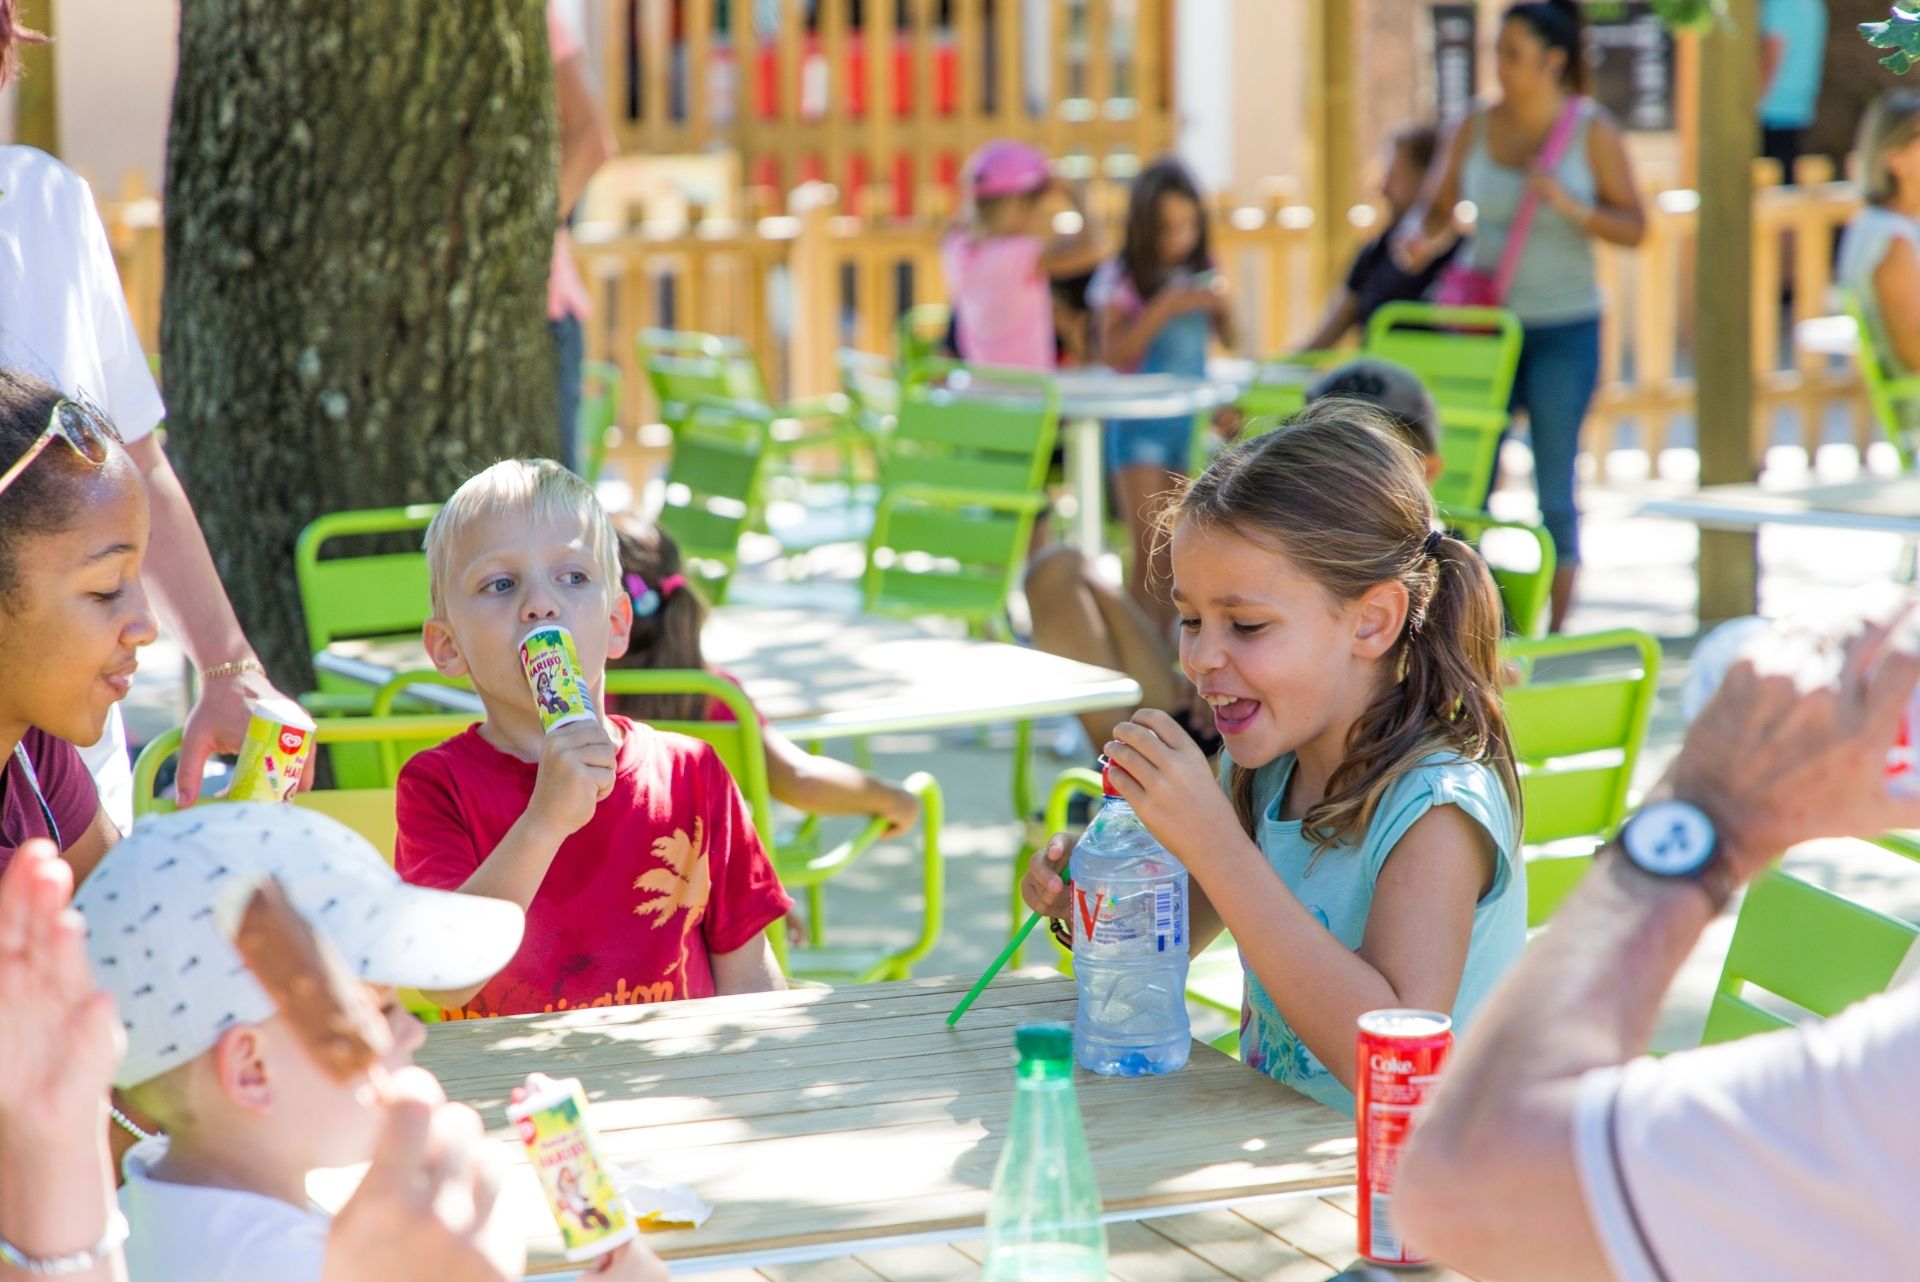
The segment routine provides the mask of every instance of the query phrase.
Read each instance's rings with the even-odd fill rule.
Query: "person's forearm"
[[[1576,220],[1586,233],[1607,243],[1629,248],[1638,246],[1645,236],[1645,214],[1637,208],[1622,208],[1598,204],[1586,210],[1583,218]]]
[[[1206,860],[1204,878],[1218,889],[1208,896],[1252,971],[1306,1047],[1349,1089],[1353,1086],[1355,1031],[1359,1017],[1368,1011],[1406,1005],[1387,978],[1369,962],[1343,944],[1314,917],[1273,872],[1252,841],[1241,834],[1235,847]]]
[[[1462,1038],[1399,1173],[1402,1228],[1425,1249],[1465,1272],[1487,1278],[1602,1280],[1611,1276],[1585,1204],[1573,1158],[1572,1113],[1578,1078],[1591,1069],[1619,1064],[1644,1051],[1666,990],[1713,913],[1706,893],[1689,882],[1662,882],[1632,869],[1616,852],[1606,852]]]
[[[595,120],[584,124],[563,140],[560,170],[557,181],[558,208],[560,217],[566,219],[583,196],[592,177],[605,162],[615,154],[611,138]]]
[[[1137,365],[1142,359],[1160,330],[1178,314],[1173,302],[1174,290],[1162,290],[1132,319],[1110,327],[1108,336],[1109,344],[1105,357],[1108,363],[1117,367]]]
[[[714,955],[711,960],[716,994],[723,996],[747,993],[784,990],[787,986],[763,932],[747,945],[728,953]]]
[[[231,606],[190,503],[162,449],[151,434],[126,448],[145,477],[149,491],[151,519],[150,549],[143,576],[164,626],[178,639],[195,665],[202,668],[253,657],[253,652]]]
[[[546,822],[529,811],[513,824],[495,848],[457,891],[464,893],[509,900],[528,910],[567,834],[555,832]]]
[[[1343,290],[1330,308],[1320,327],[1302,343],[1300,350],[1309,352],[1329,349],[1337,345],[1358,319],[1359,306],[1358,301],[1351,291]]]
[[[0,1134],[0,1235],[29,1258],[44,1259],[86,1251],[102,1240],[115,1206],[114,1183],[106,1142],[107,1114],[103,1099],[96,1118],[77,1128],[57,1128],[58,1134],[35,1126],[12,1126]],[[82,1282],[125,1282],[123,1254],[117,1251],[88,1270],[64,1275]],[[0,1278],[27,1277],[0,1264]]]
[[[1230,351],[1237,347],[1237,327],[1232,310],[1229,305],[1216,314],[1216,334],[1222,347]]]
[[[769,728],[766,741],[770,789],[776,801],[811,814],[830,815],[875,814],[884,810],[893,790],[889,784],[848,763],[832,758],[811,754]]]

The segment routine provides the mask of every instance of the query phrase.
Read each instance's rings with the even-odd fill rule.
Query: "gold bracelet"
[[[267,676],[265,666],[256,658],[248,658],[221,663],[201,670],[198,675],[203,683],[250,673]]]

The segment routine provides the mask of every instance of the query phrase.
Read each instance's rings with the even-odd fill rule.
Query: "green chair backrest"
[[[1855,1002],[1884,989],[1913,945],[1920,928],[1776,870],[1765,873],[1749,887],[1740,908],[1727,958],[1708,1013],[1701,1043],[1711,1044],[1794,1025],[1795,1021],[1748,998],[1749,985],[1819,1017],[1830,1017]]]
[[[430,613],[428,569],[424,551],[417,550],[322,559],[321,552],[330,541],[356,536],[423,531],[438,511],[438,505],[415,505],[406,507],[333,513],[317,518],[298,535],[295,551],[295,574],[306,623],[309,653],[319,651],[335,640],[359,637],[416,634]]]
[[[1448,308],[1418,302],[1394,302],[1377,309],[1367,324],[1364,353],[1395,361],[1417,372],[1433,396],[1440,412],[1443,471],[1432,487],[1437,500],[1447,506],[1472,509],[1482,507],[1497,456],[1500,438],[1509,420],[1508,408],[1523,338],[1521,323],[1512,313],[1500,308]]]
[[[950,308],[943,304],[918,304],[902,313],[896,327],[896,341],[900,380],[904,384],[924,383],[929,378],[932,366],[944,350],[952,314]]]
[[[1644,743],[1658,681],[1660,654],[1657,640],[1641,630],[1619,629],[1586,635],[1509,639],[1501,649],[1503,659],[1530,669],[1527,679],[1505,689],[1506,714],[1521,775],[1524,846],[1531,847],[1583,839],[1589,848],[1572,857],[1529,851],[1529,924],[1541,924],[1578,879],[1594,848],[1611,836],[1628,809],[1635,766]],[[1540,663],[1588,666],[1608,655],[1622,655],[1628,662],[1566,676],[1541,675]]]
[[[1551,537],[1539,524],[1499,519],[1484,511],[1463,511],[1442,507],[1438,516],[1447,527],[1478,548],[1498,588],[1511,631],[1520,636],[1537,636],[1544,633],[1557,561]],[[1512,535],[1496,535],[1490,547],[1486,537],[1489,531],[1512,531]],[[1527,550],[1517,558],[1508,554],[1520,546]]]
[[[772,417],[764,407],[736,401],[695,399],[673,427],[673,451],[666,477],[665,499],[657,520],[679,544],[690,574],[711,602],[722,602],[738,559],[739,538],[757,518]]]
[[[897,423],[880,457],[881,491],[863,579],[865,606],[870,612],[910,616],[932,614],[964,619],[980,630],[996,624],[1024,566],[1035,518],[1045,504],[1044,483],[1058,429],[1059,394],[1051,379],[1028,372],[961,368],[949,374],[950,387],[916,386],[905,389]]]
[[[1305,407],[1308,390],[1326,368],[1353,354],[1339,351],[1304,351],[1261,361],[1256,364],[1253,377],[1236,404],[1247,420],[1239,439],[1247,440],[1270,432]]]
[[[392,781],[398,775],[399,759],[393,751],[398,744],[426,740],[435,744],[463,731],[478,718],[468,715],[372,716],[316,719],[315,741],[319,750],[348,745],[372,745],[388,767],[385,786],[319,789],[294,794],[291,804],[329,815],[364,836],[391,863],[394,857],[397,828]],[[177,753],[181,736],[176,728],[154,737],[141,752],[134,765],[134,811],[136,818],[173,811],[173,801],[155,795],[155,780],[162,764]]]
[[[584,476],[590,483],[599,479],[622,398],[623,380],[619,367],[608,360],[586,363],[582,372],[582,395],[577,418],[577,426]]]
[[[1891,377],[1880,349],[1878,337],[1857,294],[1849,290],[1841,290],[1847,313],[1853,320],[1857,329],[1856,358],[1872,412],[1885,437],[1896,449],[1903,468],[1912,468],[1915,459],[1916,438],[1920,436],[1920,377],[1897,379]]]

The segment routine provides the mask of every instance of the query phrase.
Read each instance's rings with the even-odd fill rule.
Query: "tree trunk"
[[[311,689],[312,673],[293,573],[294,539],[312,518],[331,511],[443,500],[469,474],[501,457],[551,453],[556,409],[553,350],[543,311],[555,216],[555,136],[552,75],[542,5],[534,0],[377,0],[184,0],[167,160],[162,338],[171,448],[242,624],[282,689]]]

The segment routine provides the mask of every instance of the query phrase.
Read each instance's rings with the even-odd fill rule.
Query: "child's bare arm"
[[[903,788],[842,761],[810,753],[770,726],[763,731],[771,792],[776,800],[811,814],[830,815],[879,815],[889,819],[888,835],[895,835],[912,827],[919,817],[919,801]]]
[[[745,946],[731,952],[712,955],[711,962],[716,992],[720,995],[784,990],[787,986],[764,933],[759,933]]]
[[[1096,269],[1107,256],[1106,238],[1102,228],[1070,188],[1062,186],[1060,190],[1073,212],[1080,216],[1080,230],[1070,235],[1053,237],[1049,241],[1039,261],[1039,271],[1051,279],[1068,278],[1088,273]]]

